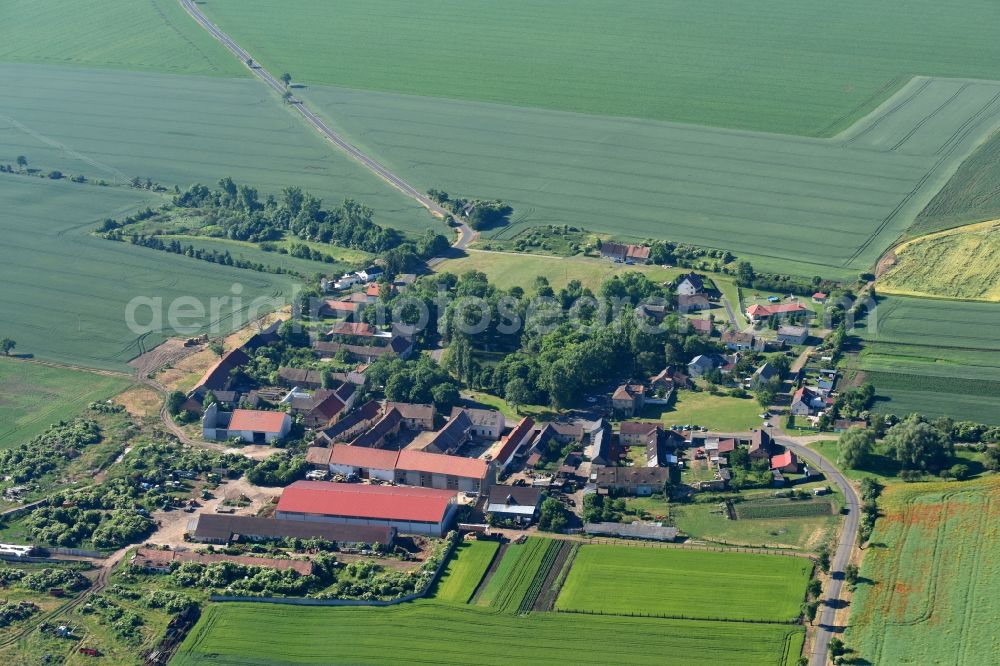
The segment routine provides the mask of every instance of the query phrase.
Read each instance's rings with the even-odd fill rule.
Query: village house
[[[511,521],[523,527],[531,524],[536,520],[540,504],[544,496],[543,489],[526,486],[515,486],[495,485],[490,489],[485,510],[497,519],[504,521]]]
[[[318,389],[310,395],[294,395],[289,402],[292,414],[303,414],[303,425],[307,428],[320,428],[325,427],[336,420],[348,407],[339,396],[337,391],[332,389]],[[355,393],[353,385],[343,385],[351,388],[351,394]]]
[[[645,264],[649,263],[650,255],[650,247],[606,241],[601,244],[600,253],[602,258],[609,259],[618,263],[639,264]]]
[[[293,368],[289,367],[279,367],[277,374],[277,381],[279,385],[291,388],[296,387],[307,389],[318,389],[322,387],[323,381],[323,373],[319,370]]]
[[[388,407],[380,418],[366,431],[362,433],[350,443],[354,446],[361,447],[380,448],[396,438],[403,426],[403,418],[401,412],[393,407]]]
[[[678,310],[681,314],[704,311],[711,308],[711,303],[707,295],[703,293],[697,293],[690,295],[678,295]]]
[[[632,417],[643,408],[645,401],[645,389],[642,384],[634,383],[627,383],[618,387],[612,395],[612,407],[615,413],[626,418]]]
[[[787,450],[782,453],[772,456],[770,460],[770,467],[772,471],[777,471],[784,474],[789,473],[799,473],[799,462],[793,451]]]
[[[499,440],[505,428],[505,418],[502,412],[498,410],[474,408],[467,408],[454,407],[452,411],[452,417],[455,416],[457,410],[464,410],[470,419],[472,424],[472,431],[471,436],[486,439]]]
[[[796,302],[795,303],[777,304],[754,304],[747,308],[746,314],[749,320],[755,323],[766,320],[773,316],[784,318],[795,316],[809,318],[815,315],[813,312],[800,303]]]
[[[812,389],[802,386],[793,394],[790,410],[791,413],[798,416],[810,416],[814,414],[825,406],[824,397]]]
[[[355,315],[362,309],[363,305],[352,301],[348,298],[347,300],[340,300],[328,299],[324,301],[319,310],[319,316],[325,316],[343,318],[351,317]]]
[[[585,452],[593,465],[610,465],[617,461],[614,451],[613,433],[610,424],[602,420],[601,427],[592,433],[590,443]]]
[[[318,445],[328,446],[338,442],[349,442],[368,429],[377,421],[381,414],[381,407],[377,401],[369,401],[354,411],[342,417],[334,424],[325,428],[318,433],[314,443]]]
[[[297,481],[284,489],[277,505],[275,516],[280,519],[355,525],[382,526],[393,528],[402,533],[440,537],[444,535],[453,522],[458,508],[456,492],[429,488],[401,487],[307,481]]]
[[[770,459],[772,451],[772,439],[766,431],[760,430],[753,430],[751,433],[750,443],[748,452],[750,460]]]
[[[639,496],[648,496],[654,493],[663,492],[665,485],[671,478],[672,473],[671,469],[662,467],[616,467],[605,466],[592,468],[591,482],[595,484],[599,491],[603,490],[612,495]]]
[[[730,355],[710,354],[696,356],[688,365],[688,373],[693,377],[702,377],[713,370],[718,370],[723,374],[727,374],[731,373],[735,365],[740,359],[739,353]]]
[[[750,387],[755,390],[761,387],[780,380],[780,372],[770,363],[766,362],[758,368],[751,377],[750,382]]]
[[[676,292],[679,296],[690,297],[699,294],[704,294],[706,291],[705,283],[703,277],[692,272],[679,277],[676,283]]]
[[[808,337],[808,328],[804,326],[799,326],[781,325],[777,332],[777,340],[785,343],[789,345],[803,345]]]
[[[721,336],[721,342],[731,351],[746,351],[752,349],[754,344],[754,335],[748,332],[744,332],[730,328],[723,332]]]
[[[828,299],[828,294],[823,292],[817,292],[812,295],[812,300],[814,303],[825,304]]]
[[[205,410],[203,418],[203,438],[212,441],[223,441],[235,438],[254,444],[272,444],[287,435],[291,428],[291,416],[284,412],[238,409],[230,413],[218,411],[218,404],[214,403]]]
[[[619,441],[622,446],[645,445],[651,440],[658,438],[663,429],[660,423],[656,422],[625,421],[620,424],[619,437]]]
[[[710,337],[714,334],[715,330],[713,321],[710,319],[693,318],[688,320],[688,323],[693,331],[698,334],[703,336]]]
[[[460,409],[453,412],[441,430],[436,433],[423,450],[435,453],[454,453],[471,438],[474,427],[468,413],[464,410]]]

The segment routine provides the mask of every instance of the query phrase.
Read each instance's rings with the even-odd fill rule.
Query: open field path
[[[452,216],[457,222],[459,235],[453,245],[455,249],[463,250],[474,240],[477,234],[462,220],[437,204],[400,177],[390,171],[376,160],[348,142],[344,137],[334,131],[298,99],[292,97],[288,100],[295,110],[313,127],[332,143],[379,177],[406,195],[415,200],[434,215],[446,220]],[[255,76],[264,82],[281,96],[287,91],[286,86],[265,69],[245,50],[204,15],[194,0],[179,0],[182,6],[192,18],[247,66]]]
[[[840,488],[844,495],[847,512],[841,532],[837,549],[831,561],[830,578],[824,593],[824,601],[813,631],[812,652],[810,656],[810,666],[826,666],[829,641],[835,633],[842,633],[844,628],[835,625],[836,612],[845,602],[841,597],[844,580],[844,570],[850,560],[855,548],[860,509],[860,499],[854,488],[848,480],[833,463],[814,450],[807,448],[793,438],[782,437],[776,440],[780,444],[817,467]]]

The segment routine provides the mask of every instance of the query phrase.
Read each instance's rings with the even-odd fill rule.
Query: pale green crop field
[[[243,313],[256,296],[290,299],[294,283],[289,277],[247,271],[103,239],[88,234],[95,224],[106,217],[122,215],[159,199],[136,191],[5,174],[0,175],[0,232],[4,240],[0,247],[0,309],[7,314],[0,335],[17,341],[16,352],[50,360],[93,367],[126,370],[125,362],[162,341],[163,334],[152,333],[141,340],[126,326],[126,306],[134,297],[162,298],[164,321],[168,321],[168,307],[175,297],[192,296],[209,309],[211,296],[230,297],[233,284],[242,285]],[[229,332],[232,322],[232,306],[227,305],[219,309],[219,332]],[[150,322],[150,309],[141,308],[135,317],[140,324]]]
[[[360,607],[306,607],[253,603],[210,604],[171,661],[171,666],[283,666],[315,664],[375,664],[398,663],[507,665],[512,664],[605,664],[614,663],[689,666],[713,666],[724,662],[752,666],[790,666],[796,663],[802,647],[803,627],[793,625],[687,621],[647,618],[556,613],[506,614],[474,606],[420,601],[386,608]]]
[[[90,402],[106,399],[122,391],[132,383],[128,378],[48,366],[16,359],[0,358],[0,449],[26,442],[56,422],[76,417]],[[21,345],[28,349],[31,344],[30,340],[22,340]],[[0,336],[6,336],[4,325],[0,330]]]
[[[876,388],[879,399],[875,409],[900,415],[916,411],[931,416],[947,415],[956,419],[990,423],[1000,423],[1000,316],[1000,304],[890,296],[879,299],[876,316],[867,318],[857,332],[867,345],[859,360],[859,366]]]
[[[437,187],[457,195],[504,199],[514,206],[513,225],[498,232],[505,236],[530,225],[567,224],[628,239],[659,238],[724,249],[752,260],[759,269],[832,277],[852,277],[873,265],[882,251],[897,239],[961,164],[1000,124],[1000,84],[917,78],[872,114],[833,139],[814,139],[421,97],[312,86],[300,93],[321,110],[333,125],[421,189]]]
[[[412,231],[445,227],[415,203],[328,144],[283,107],[280,99],[256,81],[33,65],[6,64],[0,67],[0,163],[13,163],[18,155],[25,155],[33,167],[122,183],[135,176],[150,178],[170,188],[200,182],[213,185],[226,176],[258,188],[263,195],[293,185],[324,199],[332,207],[351,197],[374,209],[376,222]]]
[[[806,558],[726,552],[687,551],[674,549],[584,545],[580,549],[556,603],[556,609],[567,611],[627,614],[636,611],[675,617],[732,620],[791,622],[798,616],[813,563]],[[706,587],[704,575],[709,575],[714,583]]]
[[[247,70],[188,16],[177,0],[0,0],[0,62],[24,62],[140,70],[173,73],[241,77],[249,76]]]
[[[994,30],[1000,22],[1000,6],[990,0],[882,0],[846,0],[833,6],[822,0],[758,0],[753,2],[666,0],[443,0],[419,4],[404,0],[211,0],[203,6],[207,14],[270,69],[289,72],[302,82],[617,116],[628,116],[813,136],[831,135],[865,114],[913,75],[1000,79],[1000,46]]]

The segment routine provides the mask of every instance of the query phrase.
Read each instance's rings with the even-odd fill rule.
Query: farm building
[[[505,418],[501,411],[489,409],[469,408],[454,407],[450,416],[454,418],[459,410],[466,412],[472,424],[472,429],[471,436],[487,439],[499,440],[505,428]]]
[[[620,385],[614,392],[612,396],[612,407],[616,414],[629,418],[633,416],[642,409],[645,403],[645,387],[641,384],[632,382]]]
[[[660,523],[648,523],[634,522],[630,524],[604,522],[600,523],[585,523],[584,532],[597,536],[606,536],[635,539],[643,539],[672,542],[676,540],[678,533],[677,528],[664,526]]]
[[[230,387],[232,371],[249,363],[250,358],[240,347],[226,353],[213,365],[207,370],[196,385],[191,394],[201,397],[210,391],[224,391]]]
[[[460,409],[454,411],[441,430],[437,432],[423,450],[435,453],[454,453],[471,438],[473,430],[473,424],[467,412]]]
[[[735,330],[730,328],[724,331],[721,336],[721,341],[724,346],[731,351],[744,351],[752,349],[754,345],[754,334]]]
[[[359,447],[379,448],[395,438],[401,430],[403,423],[403,418],[398,409],[388,408],[381,417],[371,427],[352,441],[352,445]]]
[[[646,496],[663,491],[664,484],[672,478],[672,469],[660,467],[606,467],[594,467],[592,471],[591,480],[599,490],[605,490],[615,495]]]
[[[293,414],[303,414],[303,424],[308,428],[317,428],[324,427],[337,419],[347,407],[336,391],[332,389],[318,389],[310,395],[295,395],[288,401]],[[354,385],[343,385],[350,388],[350,395],[354,393]]]
[[[357,314],[362,309],[362,304],[353,302],[349,300],[329,300],[325,300],[319,311],[320,316],[347,317]]]
[[[218,411],[218,405],[214,403],[206,409],[203,419],[203,436],[206,440],[219,441],[237,438],[252,444],[271,444],[287,435],[291,428],[291,418],[289,414],[281,412],[241,409],[237,409],[230,413]]]
[[[748,453],[751,460],[760,459],[770,459],[772,448],[772,439],[766,431],[760,430],[753,430],[751,434],[750,444]]]
[[[284,490],[278,503],[275,516],[280,519],[355,525],[382,526],[391,527],[403,533],[427,535],[438,537],[443,536],[453,521],[458,508],[456,492],[427,488],[421,488],[332,483],[311,481],[297,481]]]
[[[789,450],[787,450],[782,453],[771,457],[770,468],[774,471],[778,471],[784,473],[797,473],[800,468],[798,460],[794,453]]]
[[[330,472],[345,475],[355,474],[362,478],[371,478],[406,485],[478,493],[492,485],[492,466],[484,460],[410,450],[396,451],[350,445],[336,444],[329,449],[314,447],[309,450],[308,460],[318,467],[326,460]]]
[[[314,370],[286,367],[279,367],[277,374],[278,382],[280,385],[288,387],[297,387],[307,389],[317,389],[321,387],[323,382],[322,372],[318,370]]]
[[[693,331],[700,335],[711,337],[715,331],[713,320],[709,319],[694,318],[692,319],[688,319],[688,323]]]
[[[662,428],[661,424],[657,422],[624,421],[620,424],[619,437],[621,446],[644,445],[659,438]]]
[[[305,521],[230,515],[202,514],[197,519],[193,529],[189,530],[191,540],[199,543],[226,544],[235,541],[265,541],[289,538],[318,539],[336,543],[340,546],[352,546],[367,544],[391,545],[395,538],[395,529],[387,526],[346,525]]]
[[[606,241],[602,243],[600,250],[601,257],[615,261],[619,263],[628,263],[645,264],[649,262],[650,254],[650,247]]]
[[[520,449],[529,439],[535,424],[533,420],[529,417],[524,417],[501,441],[494,455],[494,460],[500,469],[506,468],[515,457]]]
[[[590,443],[586,450],[586,454],[590,459],[591,463],[595,465],[608,465],[613,463],[615,458],[613,450],[613,435],[610,424],[604,421],[599,429],[592,433]]]
[[[526,486],[511,486],[495,485],[490,490],[486,507],[486,512],[502,520],[510,520],[520,525],[530,525],[537,517],[538,511],[543,495],[543,489]]]
[[[793,345],[803,345],[808,337],[808,328],[804,326],[788,326],[784,325],[779,327],[777,334],[777,340],[786,344]]]
[[[434,423],[436,412],[434,405],[428,404],[421,404],[394,402],[387,402],[385,408],[387,410],[394,409],[398,410],[402,418],[402,427],[411,430],[417,430],[430,431],[434,430]]]
[[[342,417],[333,425],[326,428],[317,434],[315,444],[328,445],[335,443],[351,441],[370,427],[379,417],[382,409],[377,401],[369,401],[354,411]]]

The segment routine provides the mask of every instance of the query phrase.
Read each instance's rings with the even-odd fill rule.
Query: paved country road
[[[860,499],[853,487],[837,467],[817,452],[787,439],[777,438],[777,442],[791,450],[799,457],[806,460],[822,471],[843,492],[848,510],[837,549],[831,560],[831,576],[824,593],[824,600],[814,632],[813,651],[810,657],[810,666],[824,666],[827,662],[828,645],[834,633],[840,633],[843,629],[835,625],[835,617],[837,609],[844,605],[841,595],[844,581],[844,570],[849,562],[855,546],[859,521],[860,507]]]
[[[477,234],[460,218],[451,214],[401,178],[390,171],[373,158],[363,152],[334,131],[299,100],[293,97],[289,100],[295,110],[313,127],[332,143],[388,183],[419,203],[435,215],[447,220],[450,216],[458,222],[459,238],[452,244],[455,249],[464,250]],[[287,91],[285,85],[264,68],[245,50],[204,15],[193,0],[180,0],[181,5],[199,24],[245,64],[251,62],[248,66],[252,73],[281,96]]]

